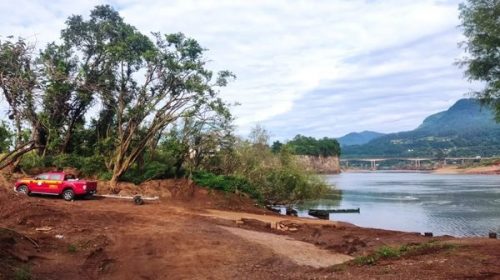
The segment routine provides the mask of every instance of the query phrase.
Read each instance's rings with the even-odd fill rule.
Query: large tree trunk
[[[36,145],[32,142],[34,141],[31,141],[24,144],[5,155],[0,158],[0,171],[8,166],[11,166],[13,170],[16,169],[20,159],[22,155],[36,148]]]
[[[68,150],[69,144],[71,140],[72,134],[72,130],[69,130],[65,135],[63,142],[63,143],[60,148],[60,152],[62,153],[66,153],[70,152]]]
[[[47,137],[45,129],[38,120],[34,120],[36,121],[32,121],[32,133],[31,138],[35,145],[39,155],[43,155],[43,153],[47,143]]]
[[[114,173],[110,181],[109,182],[109,189],[111,192],[112,193],[116,194],[120,192],[118,185],[119,176],[118,176],[115,174]]]

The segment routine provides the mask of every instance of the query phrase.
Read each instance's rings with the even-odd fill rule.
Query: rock
[[[37,231],[48,231],[52,230],[52,227],[44,226],[46,227],[40,227],[34,229]]]
[[[295,209],[291,208],[287,208],[286,211],[286,215],[294,216],[298,216],[298,212]]]

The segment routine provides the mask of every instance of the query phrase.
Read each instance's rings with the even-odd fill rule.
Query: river
[[[366,173],[345,173],[325,176],[327,181],[343,192],[340,199],[333,198],[316,201],[309,201],[299,207],[299,216],[307,216],[307,208],[329,209],[344,208],[361,208],[360,214],[330,214],[330,219],[352,223],[358,226],[416,232],[432,232],[436,235],[469,236],[487,236],[489,231],[500,232],[500,175],[449,175],[426,173],[381,172],[368,172]]]

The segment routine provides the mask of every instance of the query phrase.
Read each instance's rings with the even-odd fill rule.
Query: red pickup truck
[[[97,190],[97,182],[93,181],[87,181],[78,179],[73,175],[62,172],[48,172],[37,175],[33,178],[26,178],[18,180],[15,184],[15,191],[29,195],[30,193],[37,194],[62,195],[63,198],[68,201],[72,200],[77,196],[91,197]]]

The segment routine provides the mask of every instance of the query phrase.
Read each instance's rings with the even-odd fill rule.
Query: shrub
[[[249,182],[245,178],[233,176],[216,175],[212,173],[202,171],[194,172],[192,179],[198,185],[209,188],[223,191],[233,193],[238,192],[242,192],[248,194],[251,198],[260,200],[261,195],[255,187]]]
[[[387,259],[394,259],[399,258],[403,256],[414,255],[420,255],[443,250],[451,250],[457,248],[457,245],[448,243],[435,243],[431,241],[429,242],[420,244],[404,245],[396,247],[383,246],[377,249],[374,253],[367,256],[361,256],[354,259],[353,263],[360,265],[372,265],[380,260]]]
[[[94,156],[86,157],[80,157],[79,160],[79,169],[84,176],[89,176],[96,175],[100,177],[103,173],[107,172],[107,168],[106,168],[104,156],[100,155],[92,155]]]
[[[259,146],[254,146],[243,143],[237,150],[238,164],[236,168],[235,174],[240,177],[244,178],[254,186],[266,202],[273,204],[291,204],[305,200],[319,198],[326,194],[330,188],[322,178],[308,171],[296,159],[293,155],[291,148],[285,145],[278,154],[273,154],[269,148],[265,149]]]
[[[20,167],[24,170],[30,170],[38,168],[43,168],[47,166],[46,164],[46,160],[45,158],[38,155],[34,150],[23,155],[20,162]]]
[[[120,179],[123,181],[131,182],[135,184],[139,184],[145,181],[155,179],[162,179],[175,177],[175,171],[174,167],[166,163],[161,162],[157,161],[150,161],[141,166],[135,165],[125,172],[125,173]]]

